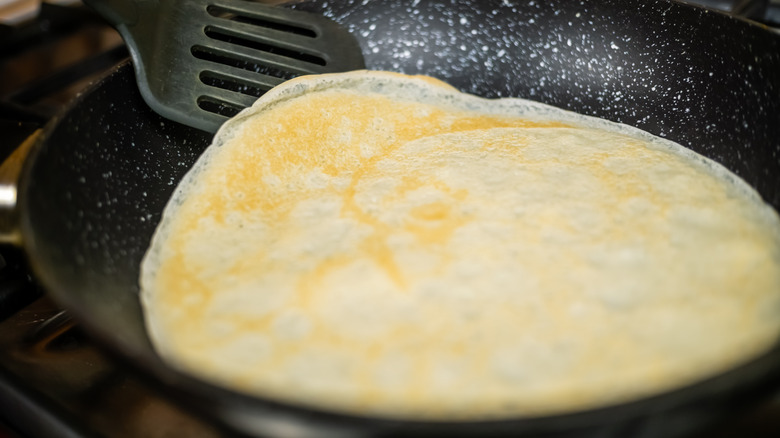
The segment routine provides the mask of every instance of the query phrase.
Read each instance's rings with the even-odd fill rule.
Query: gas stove
[[[228,432],[176,404],[158,387],[95,344],[69,315],[50,300],[31,274],[21,250],[0,245],[0,438],[43,437],[205,437],[230,436]],[[0,0],[0,130],[0,159],[6,159],[19,145],[33,140],[44,124],[91,82],[128,57],[128,52],[117,33],[76,0]],[[780,400],[779,396],[760,405],[735,412],[715,427],[691,438],[736,437],[780,437]],[[701,0],[696,3],[780,27],[780,1]]]

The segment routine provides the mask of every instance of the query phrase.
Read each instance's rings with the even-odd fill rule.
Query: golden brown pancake
[[[160,355],[175,367],[237,391],[330,409],[391,417],[458,420],[556,413],[620,402],[664,391],[711,375],[754,357],[774,343],[780,330],[780,219],[747,184],[719,165],[680,146],[628,127],[577,115],[520,99],[487,100],[461,93],[434,79],[381,72],[357,72],[295,79],[277,87],[223,127],[207,151],[180,184],[168,206],[141,269],[142,301],[149,333]]]

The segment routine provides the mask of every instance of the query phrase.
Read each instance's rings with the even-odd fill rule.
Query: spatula
[[[214,132],[229,117],[251,104],[262,94],[279,83],[299,75],[346,71],[364,68],[363,58],[359,45],[352,35],[328,18],[311,13],[262,4],[249,0],[83,0],[91,7],[115,26],[129,48],[141,94],[149,106],[164,117],[206,131]]]

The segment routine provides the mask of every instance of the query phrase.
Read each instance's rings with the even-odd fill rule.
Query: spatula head
[[[249,0],[167,0],[163,1],[135,0],[88,0],[86,2],[115,25],[130,49],[140,90],[145,100],[154,111],[165,117],[202,130],[214,132],[230,117],[251,104],[261,95],[279,83],[300,75],[346,71],[364,68],[362,52],[354,37],[332,20],[315,14],[262,4]]]

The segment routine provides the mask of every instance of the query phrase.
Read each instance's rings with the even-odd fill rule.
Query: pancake
[[[276,87],[225,125],[178,187],[166,208],[141,267],[141,299],[150,336],[159,354],[174,367],[235,391],[332,410],[387,417],[438,420],[476,420],[559,413],[611,404],[659,393],[712,375],[755,357],[775,343],[780,332],[780,219],[748,185],[720,165],[681,146],[632,128],[519,99],[484,99],[461,93],[436,79],[363,71],[297,78]]]

